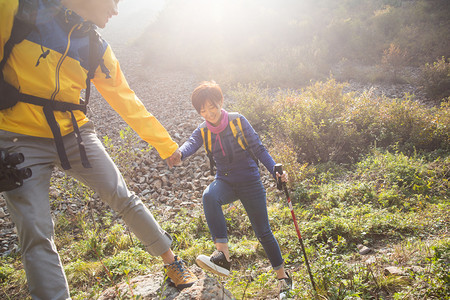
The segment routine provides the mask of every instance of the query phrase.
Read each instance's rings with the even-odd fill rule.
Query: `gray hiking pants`
[[[26,160],[17,167],[29,167],[32,171],[32,177],[25,180],[22,187],[4,193],[9,211],[16,226],[22,253],[22,258],[27,277],[28,286],[33,299],[70,299],[67,281],[54,241],[54,228],[50,210],[49,195],[50,180],[53,167],[60,164],[53,139],[28,136],[0,130],[0,148],[5,148],[12,152],[20,152],[24,154]],[[169,250],[172,239],[158,224],[151,213],[136,195],[129,191],[124,180],[116,166],[107,153],[97,137],[92,123],[88,123],[80,128],[82,138],[84,142],[88,158],[93,168],[84,168],[81,163],[79,148],[73,133],[63,137],[65,148],[72,168],[65,172],[91,188],[120,215],[126,224],[144,245],[150,254],[158,256]]]

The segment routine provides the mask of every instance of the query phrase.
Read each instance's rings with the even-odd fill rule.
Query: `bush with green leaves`
[[[310,238],[317,242],[325,242],[330,239],[337,241],[340,237],[347,241],[347,248],[364,241],[374,241],[383,236],[389,238],[396,239],[403,235],[407,236],[413,234],[425,235],[429,232],[435,230],[441,231],[445,226],[446,220],[441,215],[448,205],[450,197],[448,175],[450,171],[450,157],[440,158],[430,161],[420,157],[409,157],[401,153],[391,153],[387,151],[375,150],[350,170],[328,169],[337,171],[337,176],[327,175],[328,179],[323,181],[317,178],[317,174],[310,173],[303,181],[292,185],[297,187],[292,195],[292,202],[300,219],[306,219],[311,220],[302,228]]]
[[[14,273],[15,269],[10,265],[8,261],[7,261],[0,263],[0,282],[2,282]]]
[[[363,144],[361,140],[361,133],[357,131],[355,126],[348,119],[346,113],[352,102],[351,95],[342,93],[344,85],[336,82],[333,78],[325,82],[318,82],[306,88],[299,94],[281,98],[274,105],[273,112],[277,117],[273,123],[272,132],[277,139],[287,141],[294,147],[299,161],[311,163],[334,161],[340,162],[349,161],[356,158],[360,153],[359,147]]]
[[[406,67],[408,64],[408,53],[406,50],[402,49],[393,43],[391,43],[389,48],[385,49],[381,61],[381,68],[388,82],[398,83],[402,83],[402,80],[399,75],[405,66]]]
[[[421,73],[419,79],[419,84],[428,97],[434,100],[440,101],[446,98],[450,97],[450,58],[446,58],[443,56],[438,60],[432,63],[433,64],[427,63],[421,68]]]
[[[268,89],[262,89],[256,86],[243,87],[239,86],[231,94],[239,100],[232,103],[232,109],[243,113],[262,135],[269,135],[276,156],[280,145],[285,145],[295,153],[295,160],[301,163],[317,164],[332,161],[338,163],[350,163],[357,162],[375,146],[387,149],[397,149],[411,154],[417,151],[433,152],[437,150],[446,152],[450,150],[450,106],[448,101],[444,101],[439,107],[428,107],[416,102],[410,94],[401,99],[390,99],[383,96],[374,96],[369,91],[359,95],[343,92],[345,84],[338,83],[332,77],[327,82],[318,82],[300,91],[281,92],[271,97]]]
[[[226,95],[231,96],[231,100],[228,104],[228,110],[238,112],[243,115],[249,120],[251,120],[251,124],[257,131],[267,129],[268,126],[276,116],[272,111],[272,101],[270,98],[269,89],[260,87],[257,83],[247,85],[239,84]]]

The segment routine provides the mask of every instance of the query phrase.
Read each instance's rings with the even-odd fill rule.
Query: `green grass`
[[[302,164],[293,157],[292,149],[282,148],[276,155],[276,159],[282,161],[292,176],[289,185],[293,205],[319,295],[324,299],[445,299],[449,297],[450,238],[448,234],[450,219],[450,190],[449,186],[450,158],[445,150],[406,154],[393,145],[390,149],[374,148],[363,152],[357,162],[342,165],[333,161],[313,164]],[[55,216],[56,242],[67,276],[73,299],[96,298],[104,290],[139,275],[160,271],[162,267],[161,259],[149,255],[135,236],[128,231],[111,210],[104,206],[96,213],[91,209],[94,193],[69,177],[53,178],[52,187],[61,192],[58,197],[51,200],[52,207],[56,208],[63,204],[78,203],[83,208],[77,213],[66,212]],[[277,282],[262,248],[255,237],[243,206],[239,204],[225,207],[230,239],[230,249],[233,256],[233,272],[229,278],[220,279],[237,299],[261,299],[275,297]],[[268,188],[268,212],[271,225],[295,284],[296,299],[311,299],[314,295],[299,242],[283,192]],[[214,249],[203,214],[196,210],[194,214],[182,207],[174,220],[161,220],[161,226],[174,237],[173,250],[189,264],[193,264],[197,255],[211,253]],[[30,299],[27,289],[25,274],[18,253],[0,258],[0,296],[5,299]],[[127,176],[133,176],[132,156],[140,153],[135,145],[138,141],[130,137],[131,132],[126,129],[118,142],[105,139],[108,150],[117,161],[127,157],[119,166]],[[375,250],[371,256],[359,256],[357,248],[360,243]],[[404,271],[403,276],[386,275],[385,268],[389,266],[396,266]],[[132,296],[121,295],[123,300]]]

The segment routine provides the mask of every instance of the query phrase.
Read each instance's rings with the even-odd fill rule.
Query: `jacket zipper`
[[[68,35],[68,40],[65,52],[64,53],[59,60],[55,71],[55,82],[56,86],[54,92],[53,92],[50,100],[55,100],[57,94],[59,93],[60,89],[60,82],[59,75],[61,67],[63,62],[67,56],[70,47],[71,41],[71,35],[75,29],[77,27],[81,25],[74,25],[71,29]]]

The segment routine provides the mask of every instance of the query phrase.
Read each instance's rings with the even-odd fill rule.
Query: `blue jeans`
[[[222,206],[233,202],[239,199],[243,205],[247,213],[256,236],[263,247],[273,268],[276,270],[282,267],[284,263],[279,246],[271,230],[268,219],[266,200],[266,192],[260,180],[248,182],[231,184],[219,179],[212,182],[205,190],[203,194],[203,206],[207,222],[212,238],[215,243],[228,243],[226,221],[222,210]]]

